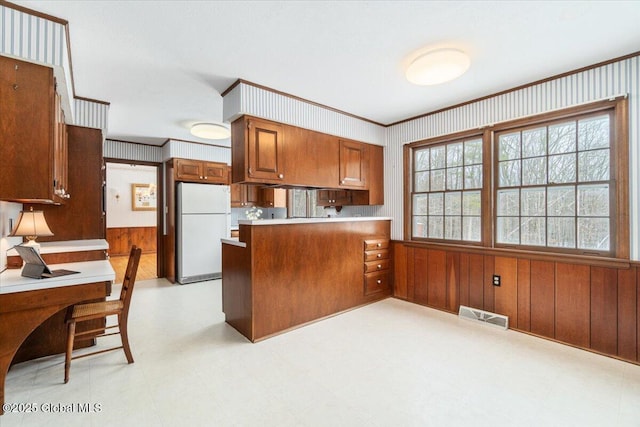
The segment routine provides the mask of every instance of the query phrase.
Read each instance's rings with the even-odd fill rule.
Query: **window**
[[[407,233],[411,239],[566,253],[628,257],[628,225],[624,220],[628,215],[628,156],[626,100],[602,102],[545,115],[544,119],[534,118],[497,125],[483,133],[460,134],[406,145],[409,176]]]
[[[548,125],[531,127],[496,133],[497,182],[496,243],[571,249],[600,252],[609,252],[611,248],[612,208],[610,201],[612,188],[611,175],[611,113],[600,113],[569,120],[562,120]]]
[[[317,206],[317,190],[295,189],[289,190],[288,202],[289,204],[288,209],[289,217],[294,218],[317,217],[323,216],[323,206]]]
[[[483,146],[482,137],[469,138],[417,148],[413,151],[413,191],[412,195],[413,215],[412,237],[417,238],[425,238],[460,241],[481,242],[481,205],[483,181]]]

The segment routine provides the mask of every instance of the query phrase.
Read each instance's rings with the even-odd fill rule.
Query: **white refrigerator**
[[[176,275],[178,283],[183,284],[221,278],[221,255],[222,249],[221,238],[230,238],[230,191],[229,186],[208,184],[178,183],[176,195],[177,214],[176,229]]]

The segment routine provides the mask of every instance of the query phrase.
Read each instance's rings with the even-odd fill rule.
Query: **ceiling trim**
[[[231,149],[231,147],[229,146],[222,145],[218,144],[206,143],[204,142],[187,140],[174,138],[168,138],[162,146],[163,146],[172,141],[183,142],[194,144],[202,145],[210,147],[215,147],[227,149]]]
[[[278,90],[242,79],[237,79],[230,87],[223,91],[221,95],[223,98],[236,87],[240,84],[245,84],[263,90],[267,91],[286,97],[313,105],[344,115],[351,117],[383,127],[389,126],[382,123],[360,116],[329,106]]]

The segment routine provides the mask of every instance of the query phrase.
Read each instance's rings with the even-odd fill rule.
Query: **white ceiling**
[[[387,124],[634,52],[640,50],[640,1],[315,1],[14,1],[14,3],[69,21],[75,89],[76,95],[111,102],[108,138],[161,145],[167,138],[202,141],[188,133],[189,125],[197,121],[222,121],[222,92],[240,78],[382,123]],[[404,78],[404,68],[413,52],[427,46],[455,46],[470,53],[472,66],[462,78],[437,86],[414,86]]]

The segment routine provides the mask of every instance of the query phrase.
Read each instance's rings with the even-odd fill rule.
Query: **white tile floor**
[[[6,402],[35,403],[38,413],[8,413],[0,418],[0,426],[303,426],[640,426],[640,367],[523,334],[460,320],[455,316],[391,298],[252,345],[225,322],[221,308],[221,282],[215,281],[179,286],[161,280],[139,281],[133,297],[130,332],[135,364],[127,365],[122,351],[74,361],[69,384],[63,385],[63,356],[54,356],[20,364],[10,370],[6,386]],[[98,403],[102,411],[90,413],[45,413],[48,404]]]

